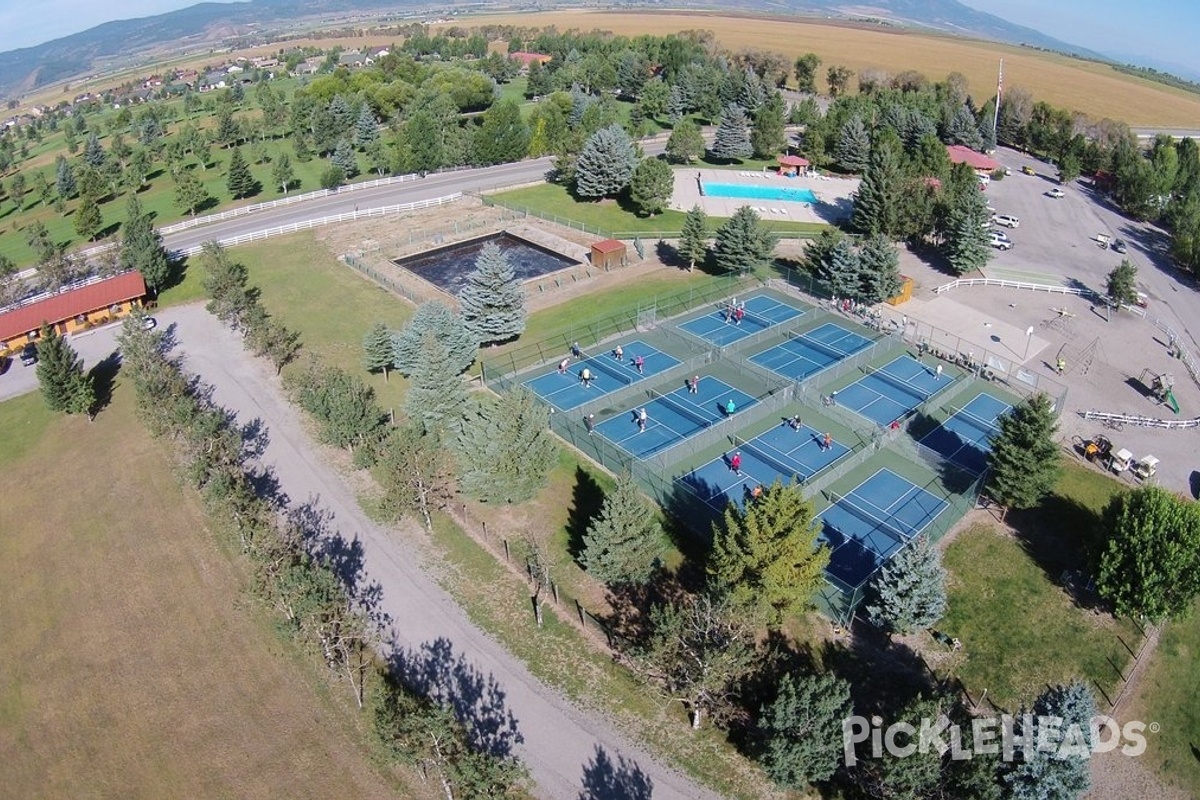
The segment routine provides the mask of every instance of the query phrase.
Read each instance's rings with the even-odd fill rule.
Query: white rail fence
[[[1109,298],[1091,289],[1084,287],[1068,287],[989,278],[956,279],[957,280],[935,287],[934,291],[937,295],[956,288],[983,285],[1077,296],[1085,297],[1098,302],[1109,303]],[[1148,313],[1146,309],[1139,306],[1122,304],[1120,309],[1141,317],[1166,335],[1178,359],[1183,363],[1194,383],[1200,387],[1200,372],[1190,351],[1184,346],[1182,337],[1166,322]]]
[[[1170,429],[1186,429],[1200,427],[1200,418],[1174,420],[1148,417],[1140,415],[1103,412],[1091,410],[1079,412],[1080,416],[1089,420],[1097,420],[1105,423],[1119,425],[1129,424],[1134,426]]]
[[[235,246],[326,225],[376,217],[382,217],[406,211],[442,206],[456,201],[464,196],[460,192],[432,199],[351,212],[298,222],[219,240],[218,244],[225,247]],[[184,249],[175,251],[176,255],[189,256],[197,254],[203,249],[202,244]]]

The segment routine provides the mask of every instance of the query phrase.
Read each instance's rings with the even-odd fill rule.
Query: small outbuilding
[[[914,282],[912,278],[908,276],[902,275],[900,277],[902,282],[899,292],[896,296],[886,299],[888,305],[897,306],[911,299],[913,290]]]
[[[989,173],[1002,167],[1001,163],[992,158],[962,145],[950,145],[946,147],[948,157],[952,164],[966,163],[978,172]]]
[[[789,155],[783,155],[778,158],[778,174],[782,176],[794,177],[807,170],[810,165],[809,161],[799,156]]]
[[[593,243],[591,247],[591,261],[594,266],[606,269],[624,266],[627,262],[627,250],[624,242],[614,239],[606,239],[601,241]]]

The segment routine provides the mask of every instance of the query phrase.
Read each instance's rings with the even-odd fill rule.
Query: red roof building
[[[777,158],[779,166],[778,171],[779,175],[797,175],[800,170],[809,168],[810,162],[802,157],[791,155],[784,155]]]
[[[976,170],[989,172],[1001,168],[1001,163],[983,154],[962,145],[949,145],[946,149],[951,163],[966,163]]]
[[[78,332],[122,317],[139,305],[146,294],[146,286],[140,272],[131,271],[110,278],[102,279],[37,300],[0,313],[0,344],[10,350],[22,347],[26,342],[35,340],[43,323],[52,326],[61,334]]]
[[[509,58],[520,62],[522,68],[526,69],[535,61],[542,65],[552,60],[552,55],[531,52],[517,51],[508,54]]]
[[[606,239],[591,244],[591,261],[593,265],[606,269],[623,266],[627,263],[627,250],[624,242],[614,239]]]

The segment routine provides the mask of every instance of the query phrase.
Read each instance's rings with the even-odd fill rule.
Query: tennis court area
[[[821,515],[823,527],[821,537],[831,548],[831,560],[826,572],[829,578],[850,589],[857,588],[869,579],[876,569],[933,522],[948,506],[947,502],[886,468],[878,471],[844,496],[831,494],[832,503]]]
[[[560,373],[556,365],[547,372],[523,382],[525,386],[559,410],[571,410],[587,402],[634,383],[654,376],[679,364],[679,360],[639,340],[618,343],[624,353],[619,361],[614,354],[617,343],[602,354],[588,355],[577,361],[572,359],[565,373]],[[589,386],[584,386],[580,376],[586,367],[593,377]],[[643,360],[642,373],[638,372],[635,362],[639,355]]]
[[[931,449],[951,461],[976,474],[982,473],[986,467],[987,456],[990,451],[990,439],[999,429],[998,418],[1012,409],[1009,404],[983,391],[920,440],[920,444]]]
[[[904,355],[871,372],[856,382],[837,392],[836,397],[837,404],[847,408],[881,425],[886,425],[901,418],[939,390],[944,388],[955,381],[955,377],[949,374],[938,375],[934,367],[926,365],[908,355]]]
[[[827,323],[805,333],[785,332],[787,340],[751,356],[749,360],[786,378],[798,381],[803,380],[871,346],[872,340],[834,323]]]
[[[677,478],[716,510],[722,512],[730,501],[741,505],[756,485],[770,486],[777,478],[788,484],[794,480],[805,481],[851,452],[850,448],[834,439],[827,450],[823,446],[824,432],[805,425],[795,429],[785,422],[752,439],[744,441],[735,438],[735,449]],[[732,471],[730,457],[739,452],[742,460],[740,474]]]
[[[710,313],[690,320],[679,325],[679,329],[717,346],[725,346],[803,315],[807,311],[767,295],[759,294],[740,300],[732,297],[727,303],[722,303]],[[745,313],[740,322],[732,312],[735,307],[743,308]]]
[[[757,401],[754,397],[714,377],[701,376],[697,393],[693,394],[683,387],[654,398],[596,424],[596,433],[638,458],[646,458],[692,436],[726,418],[726,404],[732,399],[737,410],[735,414],[755,405]],[[645,430],[638,428],[638,412],[644,408],[647,414]]]

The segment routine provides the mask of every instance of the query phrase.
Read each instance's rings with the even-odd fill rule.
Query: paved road
[[[570,798],[580,796],[585,770],[595,764],[597,753],[603,751],[614,765],[623,756],[629,769],[638,769],[653,782],[654,798],[717,798],[712,793],[662,765],[630,742],[606,721],[580,711],[556,691],[539,682],[508,651],[476,628],[452,599],[426,573],[419,557],[403,539],[370,521],[359,508],[353,492],[327,462],[305,432],[299,413],[287,402],[269,365],[246,354],[239,339],[197,305],[165,309],[156,315],[161,327],[172,326],[187,368],[215,387],[215,401],[235,411],[243,424],[257,418],[264,423],[270,440],[260,462],[273,469],[292,506],[312,502],[333,515],[332,526],[348,540],[358,539],[363,545],[366,579],[381,585],[382,610],[390,616],[399,645],[416,650],[441,638],[450,641],[455,658],[459,656],[486,681],[494,681],[524,740],[516,749],[531,771],[541,798]],[[118,324],[71,338],[89,366],[114,352]],[[36,389],[35,371],[16,364],[0,381],[0,399]]]

